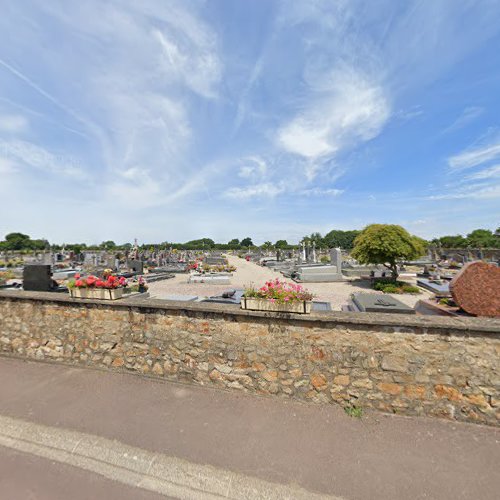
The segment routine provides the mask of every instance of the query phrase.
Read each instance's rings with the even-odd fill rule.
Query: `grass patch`
[[[361,418],[363,414],[363,410],[361,407],[353,406],[346,406],[344,409],[345,413],[349,416],[355,418]]]

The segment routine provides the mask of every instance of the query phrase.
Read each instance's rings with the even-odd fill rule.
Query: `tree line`
[[[67,250],[77,253],[88,250],[126,251],[133,247],[131,243],[117,244],[111,240],[104,241],[100,244],[90,245],[84,243],[52,244],[45,239],[33,239],[28,235],[18,232],[6,234],[4,241],[0,241],[0,251],[22,251],[20,252],[60,251],[63,247]],[[250,236],[242,239],[234,238],[226,243],[218,243],[208,237],[184,242],[143,243],[139,248],[143,250],[150,250],[171,248],[181,250],[200,250],[198,249],[244,251],[257,248]],[[485,229],[477,229],[466,235],[445,236],[426,242],[444,248],[500,248],[500,227],[495,232]],[[362,230],[332,230],[323,236],[317,231],[303,237],[300,243],[315,244],[317,249],[340,248],[351,251],[355,245],[355,241]],[[258,247],[264,250],[291,250],[299,248],[299,245],[288,243],[284,238],[275,242],[267,241]]]
[[[495,232],[485,229],[478,229],[474,230],[465,236],[459,235],[453,235],[436,238],[431,241],[432,244],[441,246],[443,248],[500,248],[500,226]]]

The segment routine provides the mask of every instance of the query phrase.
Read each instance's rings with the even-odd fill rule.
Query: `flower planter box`
[[[74,289],[69,289],[70,295],[73,298],[91,299],[106,300],[116,300],[122,298],[123,294],[123,288],[111,289],[106,289],[98,288],[100,289],[90,288],[72,288]]]
[[[309,314],[311,310],[312,301],[300,301],[284,303],[272,302],[270,300],[250,297],[242,297],[241,302],[241,308],[243,309],[259,311],[266,311],[281,312],[303,314]]]

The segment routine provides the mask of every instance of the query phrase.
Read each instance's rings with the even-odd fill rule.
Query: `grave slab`
[[[352,296],[352,305],[360,312],[377,312],[403,314],[415,314],[415,310],[394,297],[388,295],[384,295],[367,293],[359,293]]]
[[[435,294],[439,296],[449,296],[450,294],[449,283],[445,281],[439,280],[433,280],[425,278],[418,278],[417,281],[417,285],[430,291]]]

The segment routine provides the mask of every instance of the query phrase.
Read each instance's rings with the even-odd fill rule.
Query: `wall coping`
[[[0,301],[7,299],[58,303],[70,305],[104,306],[114,308],[132,308],[141,310],[159,310],[186,313],[208,313],[217,315],[272,319],[298,322],[317,323],[319,327],[325,327],[332,324],[363,326],[383,326],[393,328],[417,328],[426,330],[451,331],[466,333],[479,333],[500,335],[500,319],[493,318],[420,316],[384,313],[360,313],[335,311],[325,312],[316,312],[306,315],[302,315],[286,313],[266,312],[244,310],[234,306],[222,304],[176,301],[168,301],[148,298],[144,299],[136,299],[125,298],[114,301],[104,301],[93,299],[73,299],[67,293],[47,292],[32,292],[17,290],[0,290]]]

